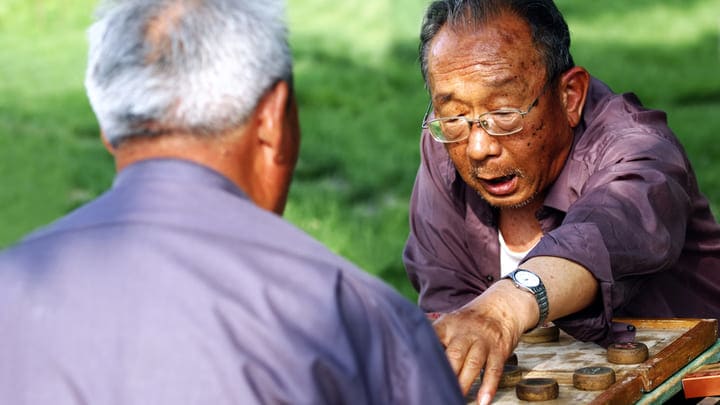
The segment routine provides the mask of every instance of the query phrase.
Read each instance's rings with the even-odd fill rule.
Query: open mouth
[[[512,193],[516,190],[517,186],[518,178],[517,174],[504,175],[506,176],[497,177],[489,179],[479,179],[480,182],[485,190],[489,193],[496,196],[504,196],[508,195]]]
[[[486,180],[482,180],[492,185],[496,185],[508,182],[513,180],[516,176],[515,174],[512,174],[508,175],[496,178]]]

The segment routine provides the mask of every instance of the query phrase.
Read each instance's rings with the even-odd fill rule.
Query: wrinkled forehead
[[[500,87],[519,79],[530,82],[540,81],[544,77],[545,68],[541,54],[534,45],[529,26],[520,18],[508,15],[501,16],[482,25],[452,25],[448,23],[440,29],[430,43],[427,54],[428,72],[428,83],[431,89],[440,81],[446,83],[450,81],[482,81],[485,86]]]

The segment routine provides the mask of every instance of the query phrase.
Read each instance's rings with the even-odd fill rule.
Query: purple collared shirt
[[[592,79],[581,123],[575,130],[573,146],[564,168],[550,189],[538,216],[544,235],[523,261],[536,256],[553,256],[569,259],[586,267],[600,283],[600,300],[580,312],[554,322],[577,339],[607,344],[617,338],[611,331],[611,319],[616,316],[643,317],[685,317],[720,318],[720,227],[711,213],[708,202],[700,192],[693,170],[681,145],[667,125],[664,112],[645,109],[633,94],[615,95],[598,79]],[[458,308],[481,293],[500,277],[499,245],[495,211],[458,175],[443,145],[434,141],[424,132],[421,141],[422,162],[417,175],[410,206],[411,231],[404,252],[404,262],[411,281],[420,294],[419,304],[426,312],[444,312]]]
[[[231,181],[204,167],[176,159],[139,162],[122,170],[110,191],[0,255],[0,402],[13,405],[258,404],[464,404],[455,376],[431,327],[420,310],[383,283],[340,258],[283,219],[256,206]]]

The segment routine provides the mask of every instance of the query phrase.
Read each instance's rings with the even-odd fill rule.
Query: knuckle
[[[477,356],[469,356],[465,361],[465,368],[467,368],[473,370],[477,370],[481,369],[484,365],[485,363],[484,359],[481,358]]]
[[[485,368],[485,372],[486,374],[501,375],[503,371],[503,369],[502,367],[490,366],[486,366]]]
[[[456,346],[449,346],[446,350],[446,355],[449,359],[454,360],[462,360],[465,354],[465,351],[460,348]]]

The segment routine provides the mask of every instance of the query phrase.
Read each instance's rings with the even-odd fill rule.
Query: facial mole
[[[512,35],[512,33],[505,32],[501,32],[501,39],[504,44],[513,44],[514,42],[514,35]]]

